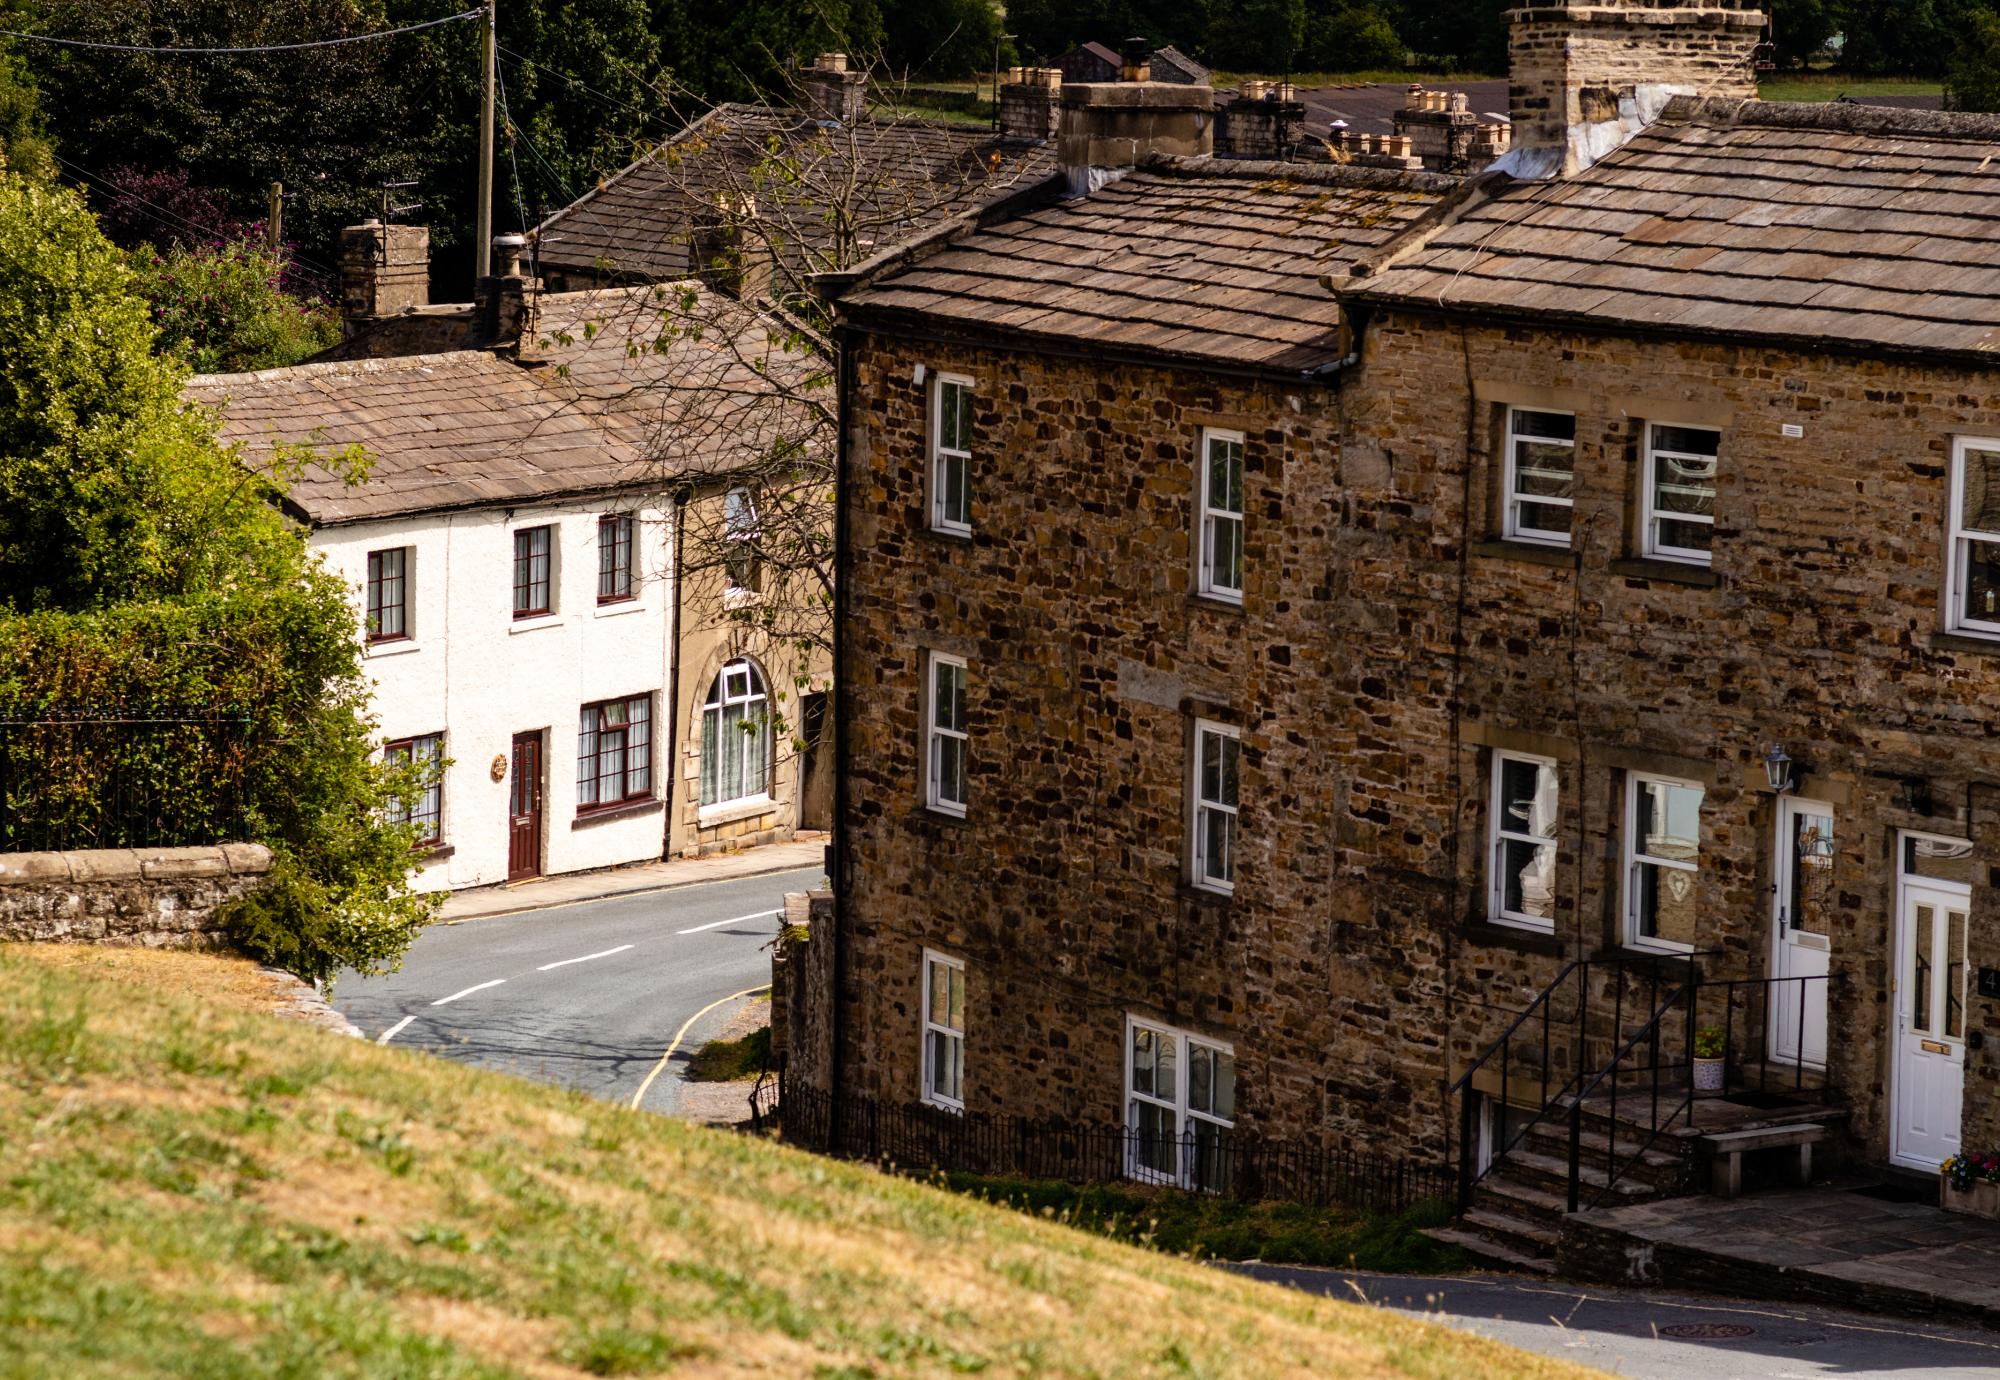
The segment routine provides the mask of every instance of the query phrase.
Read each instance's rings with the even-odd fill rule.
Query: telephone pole
[[[491,257],[497,55],[497,0],[487,0],[483,51],[484,58],[479,147],[478,187],[475,235],[475,255],[476,279],[483,279],[491,274]]]

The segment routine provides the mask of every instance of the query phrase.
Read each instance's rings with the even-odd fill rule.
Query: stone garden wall
[[[151,947],[220,948],[226,941],[217,913],[261,884],[271,865],[270,849],[256,844],[226,844],[206,847],[97,850],[0,854],[0,941],[111,944]]]

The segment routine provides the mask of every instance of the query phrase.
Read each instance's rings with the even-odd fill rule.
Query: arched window
[[[747,660],[736,660],[724,665],[711,684],[704,707],[700,793],[700,804],[708,806],[764,795],[768,792],[770,737],[765,683],[756,667]]]

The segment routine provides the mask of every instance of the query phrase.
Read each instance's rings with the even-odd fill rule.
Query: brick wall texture
[[[1369,325],[1363,362],[1335,382],[1272,382],[871,334],[856,341],[849,462],[842,984],[851,1088],[904,1101],[919,1095],[920,952],[926,945],[966,960],[968,1107],[1080,1118],[1122,1118],[1123,1029],[1128,1012],[1234,1044],[1239,1126],[1402,1149],[1443,1138],[1442,1083],[1572,957],[1617,954],[1623,935],[1622,813],[1627,774],[1654,771],[1703,784],[1699,871],[1688,904],[1707,976],[1756,978],[1770,970],[1776,809],[1760,757],[1775,741],[1800,762],[1798,795],[1831,804],[1837,823],[1830,902],[1829,1075],[1851,1101],[1854,1147],[1875,1159],[1888,1153],[1899,829],[1973,839],[1971,967],[2000,964],[1986,864],[2000,849],[2000,752],[1990,736],[1997,650],[1939,633],[1951,438],[2000,432],[2000,380],[1980,371],[1761,348],[1523,330],[1383,312]],[[1489,924],[1485,867],[1490,754],[1504,747],[1556,758],[1561,785],[1552,936]],[[1641,433],[1647,420],[1722,428],[1712,574],[1636,560]],[[1507,403],[1576,414],[1575,555],[1499,541],[1499,432]],[[1245,433],[1247,593],[1239,609],[1191,596],[1197,440],[1204,425]],[[1235,894],[1217,899],[1187,886],[1189,735],[1198,716],[1242,731],[1241,846]],[[970,539],[926,531],[925,396],[917,365],[977,380]],[[921,677],[929,650],[967,659],[970,799],[962,821],[921,806]],[[2000,1003],[1972,995],[1964,1131],[1968,1145],[2000,1140]]]

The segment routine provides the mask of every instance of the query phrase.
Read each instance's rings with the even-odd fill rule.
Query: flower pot
[[[1693,1086],[1695,1091],[1715,1093],[1723,1091],[1725,1086],[1725,1060],[1720,1057],[1711,1058],[1695,1057],[1693,1061]]]
[[[2000,1220],[2000,1183],[1988,1181],[1974,1181],[1964,1190],[1954,1189],[1948,1176],[1940,1176],[1940,1205],[1948,1211]]]

